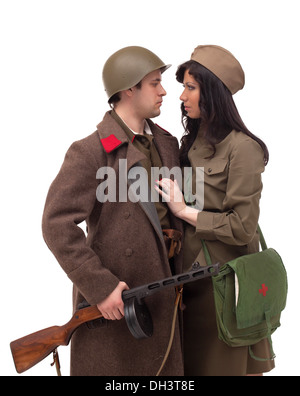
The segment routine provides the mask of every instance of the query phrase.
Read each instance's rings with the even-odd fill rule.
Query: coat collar
[[[114,153],[126,145],[126,151],[125,156],[127,159],[128,170],[139,161],[145,159],[145,155],[138,150],[132,143],[121,126],[118,123],[111,115],[111,111],[108,111],[104,116],[102,122],[97,125],[98,134],[104,150],[109,155]],[[155,144],[162,161],[163,166],[166,166],[172,168],[178,161],[178,142],[176,138],[149,119],[146,120],[153,134]]]
[[[101,142],[106,153],[110,153],[117,149],[124,144],[128,144],[129,140],[126,134],[122,128],[113,118],[109,110],[105,115],[101,123],[97,124],[97,128],[100,138]],[[152,122],[151,120],[147,119],[147,122],[150,127],[152,133],[157,143],[158,150],[160,151],[159,147],[163,147],[162,153],[169,145],[173,140],[173,144],[178,144],[176,139],[171,134]]]
[[[110,112],[107,112],[104,117],[101,123],[97,124],[97,128],[100,138],[100,140],[106,153],[111,153],[122,145],[128,142],[128,138],[123,130],[113,118],[111,117]]]
[[[97,127],[99,137],[103,147],[109,158],[110,155],[115,153],[122,149],[121,157],[127,160],[127,172],[133,166],[140,161],[146,158],[145,155],[132,145],[128,137],[125,132],[122,128],[113,118],[109,112],[107,112],[104,117],[101,123]],[[112,156],[112,160],[114,161],[114,156]]]

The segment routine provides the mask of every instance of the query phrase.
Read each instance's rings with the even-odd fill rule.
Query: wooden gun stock
[[[54,351],[55,351],[58,346],[63,345],[68,345],[72,335],[77,328],[82,324],[86,322],[100,318],[102,315],[96,306],[91,306],[79,310],[77,310],[69,322],[62,326],[53,326],[23,337],[10,343],[11,350],[17,372],[22,373],[35,365],[41,361]]]

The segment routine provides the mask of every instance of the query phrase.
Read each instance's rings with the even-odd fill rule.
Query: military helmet
[[[102,76],[104,87],[109,99],[115,94],[121,91],[129,89],[138,84],[145,76],[153,71],[160,69],[162,73],[172,65],[166,65],[159,57],[149,50],[145,48],[137,46],[128,46],[112,54],[106,62],[103,68]]]

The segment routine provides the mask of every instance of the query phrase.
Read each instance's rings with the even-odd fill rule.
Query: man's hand
[[[112,320],[119,320],[123,318],[124,314],[124,304],[122,298],[122,292],[129,289],[126,283],[121,281],[118,285],[108,297],[97,305],[97,307],[102,314],[105,319]]]

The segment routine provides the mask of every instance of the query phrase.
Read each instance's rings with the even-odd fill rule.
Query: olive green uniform
[[[212,150],[199,133],[188,154],[193,171],[193,189],[195,194],[195,167],[204,167],[204,208],[198,215],[196,228],[186,225],[184,249],[184,271],[189,270],[193,262],[198,261],[202,267],[206,264],[201,244],[201,239],[205,240],[213,262],[225,263],[230,260],[242,255],[257,252],[259,248],[259,237],[256,231],[259,217],[259,204],[262,188],[261,174],[264,170],[263,152],[259,144],[242,132],[232,131],[222,142],[216,145],[216,152],[213,158],[207,159],[212,154]],[[184,331],[185,375],[242,375],[251,374],[270,371],[274,366],[274,361],[258,362],[249,356],[247,347],[231,348],[218,339],[212,285],[210,278],[184,286],[183,302],[186,306],[184,313]],[[268,341],[264,340],[252,348],[257,356],[262,357],[269,356],[269,348]]]

